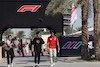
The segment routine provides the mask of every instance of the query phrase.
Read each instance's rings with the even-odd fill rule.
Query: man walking
[[[54,30],[50,31],[51,35],[52,36],[48,37],[47,44],[47,51],[51,51],[50,52],[50,55],[51,67],[55,65],[55,59],[57,54],[56,49],[56,44],[57,42],[58,50],[60,50],[59,42],[58,39],[59,38],[54,35],[54,31],[52,31]],[[48,49],[49,46],[49,50]]]
[[[15,37],[14,43],[16,47],[18,46],[19,42],[17,37]]]
[[[36,38],[34,38],[32,46],[32,50],[33,52],[33,48],[34,46],[35,56],[35,66],[39,66],[40,60],[40,53],[43,52],[43,46],[44,42],[42,38],[40,36],[40,32],[37,32],[36,34]],[[37,56],[38,58],[38,65],[37,62]],[[41,44],[42,46],[42,52],[41,49]]]
[[[14,52],[13,47],[12,36],[10,34],[8,37],[7,44],[10,48],[10,49],[7,53],[7,59],[8,67],[13,67],[13,61],[14,55],[13,57]],[[10,59],[9,54],[11,57],[11,63],[9,59],[9,57]]]

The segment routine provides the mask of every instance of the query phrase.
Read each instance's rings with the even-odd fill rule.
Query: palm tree
[[[30,34],[31,36],[30,35],[31,39],[35,39],[33,38],[36,37],[36,32],[42,31],[43,29],[38,28],[34,28],[31,32]]]
[[[65,14],[63,13],[68,13],[68,9],[71,8],[72,3],[74,3],[78,0],[51,0],[51,1],[48,5],[45,11],[45,14],[48,15],[52,15],[52,16],[56,15],[60,13]]]
[[[82,59],[88,59],[88,10],[89,4],[89,0],[78,0],[78,2],[76,3],[81,4],[82,10],[82,44],[81,55]]]
[[[14,33],[10,30],[12,29],[7,29],[3,34],[5,37],[7,41],[7,39],[8,35],[12,35]]]
[[[31,34],[30,38],[33,39],[34,39],[35,36],[36,38],[36,32],[41,32],[41,34],[49,34],[50,33],[48,29],[47,28],[45,32],[44,29],[45,28],[35,28],[31,31],[30,36]]]
[[[100,27],[99,28],[100,25],[99,21],[100,23],[99,18],[100,5],[100,0],[93,0],[94,13],[94,38],[95,50],[95,56],[97,60],[100,60],[100,29],[99,31]]]
[[[2,40],[2,37],[0,33],[0,40]]]
[[[10,30],[12,29],[8,29],[2,34],[7,37],[7,36],[12,34],[14,33]]]
[[[82,27],[78,27],[77,26],[76,31],[81,31],[82,29]]]
[[[20,31],[15,35],[20,39],[24,38],[25,34],[24,36],[24,31]]]
[[[72,33],[72,29],[73,28],[69,26],[65,26],[64,29],[65,33],[68,35]],[[76,31],[74,30],[73,30],[74,33]]]

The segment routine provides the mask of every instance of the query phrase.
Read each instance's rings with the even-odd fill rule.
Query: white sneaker
[[[7,66],[10,67],[10,65]]]
[[[55,65],[55,63],[52,64]]]
[[[13,67],[13,63],[12,62],[10,66]]]
[[[36,67],[38,64],[35,64]]]
[[[39,66],[39,64],[36,65]]]
[[[51,64],[51,67],[53,67],[53,64]]]

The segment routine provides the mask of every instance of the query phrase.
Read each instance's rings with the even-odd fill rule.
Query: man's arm
[[[34,44],[32,44],[31,49],[32,53],[33,52]]]
[[[47,52],[49,52],[49,47],[50,41],[48,37],[47,44]]]
[[[6,44],[9,46],[13,45],[13,43],[9,44],[9,43]]]
[[[41,52],[45,51],[44,50],[44,43],[45,43],[43,39],[41,38],[42,47],[42,51]]]
[[[32,42],[31,50],[33,53],[33,49],[35,44],[35,37],[34,40]]]
[[[47,44],[47,52],[49,52],[49,48],[48,50],[49,46],[49,41]]]
[[[60,48],[59,41],[57,41],[58,50],[60,50]]]
[[[58,50],[60,50],[60,47],[58,37],[57,38],[57,42]]]
[[[44,44],[42,44],[42,53],[44,50]]]

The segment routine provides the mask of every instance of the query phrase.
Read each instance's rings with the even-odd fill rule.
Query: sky
[[[75,30],[77,27],[81,27],[82,25],[82,21],[81,16],[82,18],[81,11],[81,7],[77,7],[79,8],[76,8],[76,10],[78,18],[74,24],[73,28],[74,27]],[[94,19],[93,14],[93,4],[92,6],[93,2],[94,1],[90,0],[89,15],[88,20],[88,27],[93,27],[94,22],[93,24],[93,17]]]
[[[17,31],[24,31],[24,35],[28,35],[24,37],[28,38],[30,36],[31,30],[30,28],[12,28],[12,31],[15,36],[17,35],[15,34],[19,32]]]

